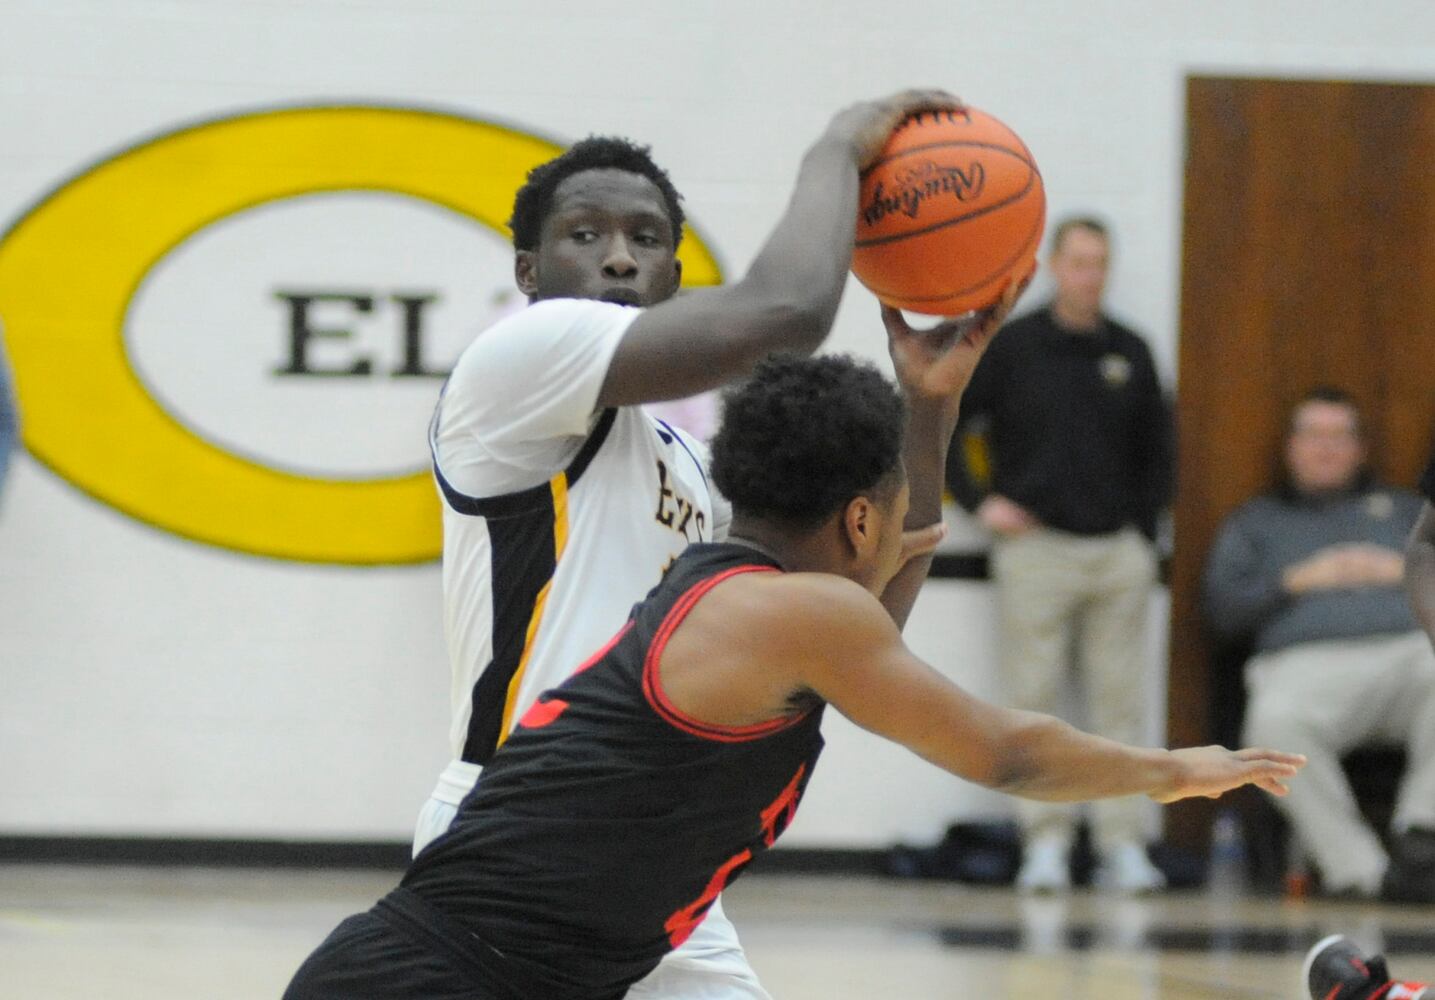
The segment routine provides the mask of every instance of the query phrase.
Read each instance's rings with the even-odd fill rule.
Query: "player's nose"
[[[602,270],[607,277],[628,278],[635,276],[638,270],[638,264],[625,237],[618,233],[608,243],[602,264]]]

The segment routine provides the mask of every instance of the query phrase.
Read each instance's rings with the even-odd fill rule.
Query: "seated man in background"
[[[1300,400],[1291,414],[1284,455],[1287,480],[1277,492],[1250,501],[1227,518],[1208,557],[1204,585],[1209,622],[1223,638],[1251,641],[1255,651],[1245,670],[1248,699],[1243,738],[1273,743],[1308,756],[1305,778],[1281,806],[1320,870],[1327,893],[1416,901],[1435,900],[1435,866],[1422,862],[1435,838],[1435,652],[1416,624],[1401,587],[1405,566],[1402,549],[1420,510],[1420,498],[1408,491],[1376,486],[1368,472],[1360,415],[1349,395],[1334,389],[1317,389]],[[1378,742],[1405,744],[1409,762],[1394,814],[1395,856],[1389,858],[1378,834],[1364,822],[1340,764],[1341,756],[1359,745]]]

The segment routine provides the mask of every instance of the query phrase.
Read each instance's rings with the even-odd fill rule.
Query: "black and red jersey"
[[[681,621],[712,587],[738,574],[780,571],[774,560],[738,544],[698,544],[686,550],[613,639],[562,685],[541,696],[489,764],[449,830],[416,858],[402,884],[472,933],[490,966],[498,960],[514,983],[549,998],[618,995],[690,935],[720,891],[786,829],[824,743],[819,730],[823,704],[814,696],[784,716],[741,728],[711,725],[682,713],[664,695],[659,668],[664,646]]]

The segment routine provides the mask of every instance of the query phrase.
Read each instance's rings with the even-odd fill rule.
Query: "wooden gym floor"
[[[739,882],[724,898],[755,968],[777,1000],[953,1000],[957,998],[1038,998],[1042,1000],[1193,1000],[1303,997],[1298,971],[1306,946],[1337,930],[1388,952],[1397,975],[1435,978],[1435,908],[1400,908],[1314,901],[1291,903],[1180,892],[1133,900],[1080,891],[1066,898],[1023,899],[1008,891],[879,879],[756,874]],[[396,882],[397,872],[254,870],[25,864],[0,866],[0,999],[15,1000],[229,1000],[278,997],[294,968],[343,916],[367,907]]]

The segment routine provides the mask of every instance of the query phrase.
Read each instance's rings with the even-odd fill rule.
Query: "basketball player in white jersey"
[[[453,758],[420,816],[414,853],[443,833],[486,762],[542,690],[556,686],[603,643],[688,543],[722,538],[726,507],[708,484],[703,447],[683,432],[647,415],[638,404],[693,395],[742,376],[772,351],[812,352],[830,329],[850,265],[861,168],[874,159],[894,125],[914,110],[957,107],[956,99],[938,91],[912,91],[841,111],[805,155],[790,204],[742,281],[673,298],[681,280],[676,253],[683,217],[678,194],[644,149],[621,139],[589,138],[532,172],[516,198],[512,220],[517,286],[532,304],[482,332],[458,360],[430,428],[435,471],[444,502],[444,601],[452,670]],[[911,399],[907,457],[913,500],[907,523],[914,548],[930,549],[939,527],[941,470],[955,418],[955,399],[922,397],[921,364],[903,365],[931,344],[886,311],[898,373]],[[688,941],[627,995],[668,1000],[765,998],[718,903]],[[920,579],[915,566],[889,588],[893,616],[904,622]],[[1012,289],[1002,305],[969,333],[968,349],[992,333],[1018,294]]]

